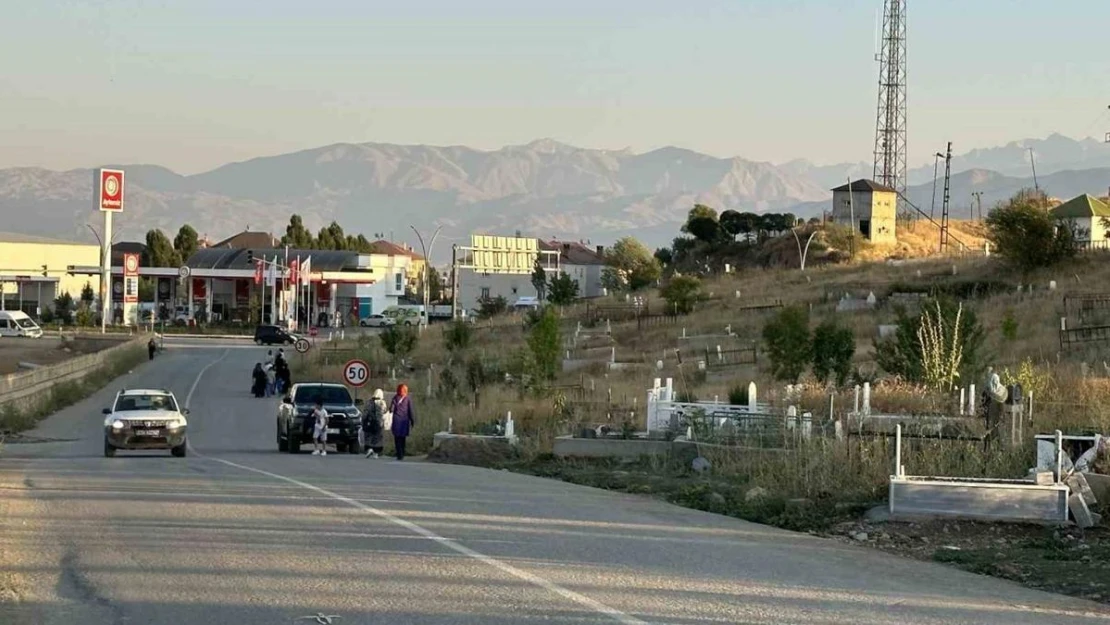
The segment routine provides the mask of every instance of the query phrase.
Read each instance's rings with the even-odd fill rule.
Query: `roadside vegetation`
[[[120,349],[106,358],[102,367],[95,369],[79,380],[59,382],[21,408],[8,404],[0,407],[0,442],[19,433],[33,428],[44,418],[62,409],[77,403],[88,397],[108,384],[113,380],[127,373],[147,359],[146,346],[134,345]]]
[[[856,384],[871,383],[873,412],[913,415],[955,413],[961,388],[983,385],[987,366],[1033,395],[1033,418],[1021,436],[1028,442],[1035,432],[1110,433],[1110,375],[1099,347],[1062,349],[1059,334],[1063,295],[1096,291],[1110,279],[1110,267],[1101,254],[1078,254],[1072,237],[1046,228],[1044,199],[1023,194],[997,207],[986,223],[959,223],[952,231],[969,240],[995,239],[994,256],[971,252],[951,257],[914,258],[902,244],[880,262],[847,261],[844,232],[818,224],[756,224],[696,206],[674,247],[651,252],[629,240],[613,246],[606,278],[614,295],[586,303],[567,296],[568,285],[559,285],[560,299],[536,313],[511,314],[491,301],[478,322],[435,325],[409,338],[401,355],[388,337],[323,344],[298,364],[298,377],[338,379],[345,359],[358,356],[373,364],[374,376],[367,388],[390,390],[404,380],[414,392],[420,418],[409,448],[429,451],[435,431],[496,434],[511,411],[520,443],[512,453],[476,447],[471,453],[435,454],[441,460],[502,468],[603,488],[656,496],[683,506],[833,537],[1102,601],[1110,601],[1110,575],[1104,559],[1082,557],[1110,549],[1107,530],[1071,531],[964,523],[872,525],[860,515],[884,502],[893,468],[894,442],[887,437],[833,437],[834,424],[854,405]],[[746,403],[748,382],[757,383],[760,401],[781,414],[789,404],[813,415],[814,436],[808,440],[780,432],[736,446],[701,445],[696,454],[709,462],[695,468],[692,456],[619,461],[562,460],[551,454],[555,438],[589,429],[626,437],[643,428],[646,393],[655,378],[673,378],[680,400]],[[914,475],[1019,478],[1035,463],[1033,444],[1014,447],[959,431],[949,440],[911,439],[903,442],[903,465]],[[716,345],[756,347],[759,363],[702,371],[697,360],[712,360]],[[619,316],[634,300],[651,323]],[[802,272],[799,249],[812,230],[818,230]],[[844,296],[862,302],[873,294],[875,303],[837,311]],[[918,221],[906,238],[925,237],[929,224]],[[855,245],[856,255],[880,259],[882,252]],[[561,361],[567,357],[587,364],[564,373]],[[694,346],[681,336],[717,335]],[[1066,567],[1052,564],[1076,550]],[[615,350],[618,369],[607,365]]]

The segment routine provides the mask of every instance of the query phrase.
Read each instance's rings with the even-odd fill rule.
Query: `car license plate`
[[[339,433],[339,429],[337,428],[328,428],[327,430],[327,434],[337,434]]]
[[[160,435],[160,431],[156,429],[144,429],[142,430],[135,430],[134,433],[136,436],[145,437],[156,437]]]

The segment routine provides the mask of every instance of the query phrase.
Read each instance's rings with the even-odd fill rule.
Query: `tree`
[[[759,233],[761,221],[761,216],[755,213],[748,212],[744,212],[737,218],[739,233],[744,235],[745,240],[750,240],[751,236]]]
[[[173,241],[173,247],[184,264],[195,253],[199,246],[199,236],[195,229],[186,223],[180,227],[178,232]]]
[[[667,301],[669,310],[677,314],[688,314],[693,312],[696,303],[703,298],[701,281],[697,277],[683,275],[672,278],[659,294]]]
[[[536,291],[538,300],[542,302],[546,300],[546,295],[548,279],[546,271],[537,257],[531,276],[531,283]]]
[[[578,297],[579,289],[579,285],[578,281],[573,279],[565,272],[560,272],[558,276],[551,276],[547,292],[547,301],[552,304],[562,306],[573,303]]]
[[[802,307],[792,306],[783,309],[764,325],[762,335],[771,363],[771,372],[775,379],[792,383],[796,383],[812,359],[812,344],[810,337],[807,312]]]
[[[924,348],[922,340],[922,327],[927,326],[947,337],[957,337],[960,356],[960,375],[964,377],[972,376],[978,372],[985,335],[974,311],[946,298],[923,302],[921,311],[930,311],[931,319],[920,313],[911,315],[903,308],[897,309],[896,328],[894,335],[884,339],[876,339],[874,343],[875,359],[880,368],[909,382],[926,382],[925,362],[930,359],[924,354],[929,344],[927,340]]]
[[[142,261],[145,266],[152,267],[178,267],[182,265],[181,258],[167,237],[161,230],[153,229],[146,233],[146,249]]]
[[[449,324],[444,336],[445,345],[448,351],[452,353],[461,352],[469,347],[472,337],[471,325],[467,322],[462,320],[454,320]]]
[[[87,280],[82,289],[80,296],[80,301],[86,304],[91,305],[97,297],[94,290],[90,283]]]
[[[653,255],[655,259],[659,262],[661,266],[665,268],[671,266],[674,261],[674,252],[669,248],[664,247],[656,249]]]
[[[429,267],[427,284],[428,296],[430,302],[440,302],[443,298],[443,280],[439,271]]]
[[[384,350],[392,356],[394,366],[399,364],[415,349],[418,337],[416,332],[413,328],[393,325],[386,327],[379,336]]]
[[[303,224],[302,218],[299,215],[295,214],[291,216],[289,225],[286,228],[286,232],[281,241],[282,245],[291,247],[297,249],[310,249],[314,247],[314,240],[312,234]]]
[[[835,376],[836,385],[841,386],[846,383],[850,374],[852,361],[855,351],[855,339],[851,329],[838,326],[834,320],[828,320],[817,326],[813,333],[812,364],[814,377],[823,384],[827,383],[830,377]]]
[[[998,254],[1023,272],[1051,266],[1074,257],[1078,251],[1074,224],[1059,224],[1045,207],[1041,197],[1020,192],[1004,204],[997,207],[988,215],[986,222]]]
[[[483,297],[478,299],[479,309],[479,315],[484,318],[490,318],[505,313],[508,308],[508,301],[501,295],[494,297]]]
[[[610,290],[629,289],[635,291],[646,287],[658,280],[661,270],[659,263],[645,246],[633,237],[624,237],[605,251],[607,267],[602,276],[603,285]]]
[[[710,207],[700,204],[696,204],[689,212],[687,219],[681,229],[682,232],[689,234],[698,240],[708,243],[718,242],[722,233],[716,210]]]
[[[719,221],[721,228],[734,239],[738,235],[743,233],[746,223],[742,214],[734,210],[725,210],[720,214]]]
[[[326,227],[320,229],[314,248],[324,250],[344,250],[348,249],[348,238],[341,227],[337,222],[333,221]]]
[[[63,325],[70,325],[73,321],[73,299],[67,290],[54,299],[54,314],[60,320]]]
[[[532,373],[540,380],[549,381],[554,379],[559,369],[561,350],[561,340],[558,320],[553,307],[544,307],[540,312],[539,318],[529,331],[528,344]]]

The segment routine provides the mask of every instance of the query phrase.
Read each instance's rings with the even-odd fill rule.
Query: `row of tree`
[[[725,210],[718,215],[716,210],[706,205],[696,204],[688,213],[687,219],[680,230],[702,242],[710,244],[735,241],[739,236],[743,241],[762,240],[772,235],[788,231],[796,226],[800,221],[793,213],[765,213],[761,214],[731,210]]]

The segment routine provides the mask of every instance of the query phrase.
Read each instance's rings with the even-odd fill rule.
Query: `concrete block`
[[[1088,484],[1088,481],[1082,473],[1077,473],[1070,476],[1065,480],[1065,484],[1068,486],[1072,494],[1077,494],[1083,497],[1085,503],[1089,506],[1095,505],[1098,501]]]
[[[1084,474],[1084,476],[1096,500],[1100,502],[1110,502],[1110,475],[1105,475],[1090,473]]]
[[[1068,504],[1073,518],[1077,526],[1081,528],[1089,528],[1094,526],[1100,519],[1096,520],[1095,515],[1089,509],[1082,496],[1078,494],[1073,494],[1068,499]]]
[[[1037,485],[1041,485],[1045,486],[1055,484],[1055,477],[1053,471],[1036,471],[1033,475],[1033,482]]]

